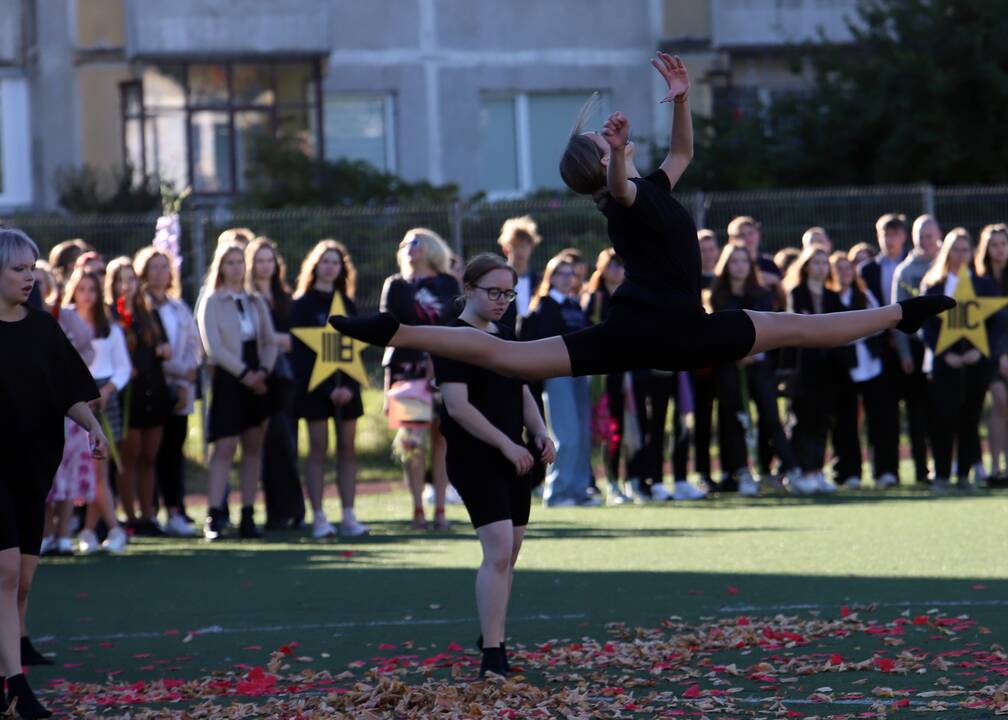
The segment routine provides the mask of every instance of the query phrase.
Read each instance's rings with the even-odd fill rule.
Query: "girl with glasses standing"
[[[447,443],[447,473],[460,494],[482,545],[483,557],[476,579],[476,599],[482,634],[477,642],[483,653],[480,674],[492,672],[503,675],[509,671],[504,643],[506,615],[515,565],[529,519],[531,502],[531,483],[528,477],[536,462],[551,463],[556,453],[531,392],[524,383],[466,363],[434,357],[435,375],[443,397],[442,427]],[[482,253],[468,263],[463,276],[465,306],[460,316],[451,325],[513,338],[509,326],[498,323],[515,297],[516,272],[501,257]],[[534,437],[531,453],[522,440],[523,427]]]

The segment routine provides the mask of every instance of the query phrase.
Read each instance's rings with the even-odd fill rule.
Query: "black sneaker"
[[[134,535],[138,537],[163,537],[165,533],[157,521],[153,519],[141,519],[134,524]]]
[[[47,658],[36,650],[27,635],[20,638],[20,650],[22,665],[27,666],[39,666],[54,665],[53,661]]]
[[[258,539],[264,536],[254,523],[253,508],[247,507],[242,509],[242,513],[239,528],[239,536],[243,539]]]
[[[7,699],[9,704],[16,704],[17,717],[33,720],[53,717],[52,713],[41,705],[28,684],[24,674],[19,674],[8,679],[8,688]]]
[[[506,676],[507,672],[504,661],[504,654],[502,648],[498,647],[494,648],[484,648],[479,675],[482,679],[489,671],[502,677]]]
[[[204,538],[209,541],[215,541],[221,538],[224,528],[222,520],[223,515],[221,510],[211,508],[205,521],[204,528]]]

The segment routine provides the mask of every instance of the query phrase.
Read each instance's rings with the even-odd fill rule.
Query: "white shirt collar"
[[[555,289],[551,289],[549,292],[549,296],[557,302],[557,303],[562,305],[565,301],[571,299]]]

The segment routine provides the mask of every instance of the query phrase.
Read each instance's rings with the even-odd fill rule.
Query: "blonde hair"
[[[250,228],[236,227],[227,229],[221,232],[218,237],[217,242],[218,247],[234,244],[238,244],[244,248],[256,238],[256,235]]]
[[[949,231],[944,239],[940,250],[926,274],[922,277],[921,287],[931,287],[944,279],[948,275],[949,256],[956,242],[961,239],[965,239],[969,245],[972,254],[973,249],[972,238],[969,232],[963,227],[956,227]],[[966,264],[970,265],[969,259]]]
[[[531,241],[535,245],[541,244],[542,238],[537,229],[537,224],[530,215],[525,215],[520,217],[509,218],[502,225],[497,243],[503,248],[509,248],[517,238],[523,238]]]
[[[451,254],[450,248],[441,236],[429,228],[417,227],[406,231],[401,242],[409,240],[416,240],[423,247],[426,260],[433,270],[437,273],[449,273]],[[404,248],[396,252],[401,274],[408,279],[413,273],[409,268],[408,257],[408,250]]]
[[[334,239],[321,239],[312,249],[303,261],[296,280],[295,297],[301,297],[311,289],[315,283],[317,267],[323,256],[328,252],[336,252],[340,257],[342,268],[341,272],[334,283],[335,289],[352,299],[355,295],[356,283],[356,270],[349,253],[344,244]]]
[[[866,242],[860,242],[851,247],[848,252],[848,258],[852,263],[856,265],[856,256],[862,252],[867,252],[870,258],[875,257],[876,248]]]
[[[225,258],[232,253],[237,253],[241,256],[244,264],[245,252],[245,248],[238,242],[224,245],[218,245],[204,281],[204,296],[208,297],[216,291],[221,285],[221,266]],[[247,267],[245,271],[247,275]]]
[[[134,257],[133,268],[141,286],[146,285],[148,267],[151,260],[158,256],[163,257],[169,265],[170,279],[166,292],[167,297],[177,299],[181,297],[181,283],[178,270],[170,253],[152,246],[146,246],[138,251]]]
[[[58,305],[60,300],[60,288],[55,276],[48,262],[39,259],[36,260],[34,270],[40,272],[44,280],[45,288],[40,287],[40,294],[43,300],[46,304],[51,306]]]

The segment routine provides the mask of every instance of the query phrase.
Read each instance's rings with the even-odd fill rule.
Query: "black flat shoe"
[[[508,657],[506,643],[501,641],[500,647],[503,657],[503,666],[506,674],[511,672],[511,670]],[[483,637],[481,633],[476,642],[477,647],[482,653],[483,649]]]
[[[47,658],[36,650],[27,635],[20,638],[20,650],[22,665],[27,666],[41,666],[54,665],[53,661]]]
[[[504,654],[501,648],[484,648],[479,675],[483,679],[489,671],[502,677],[506,676],[507,672],[504,662]]]

